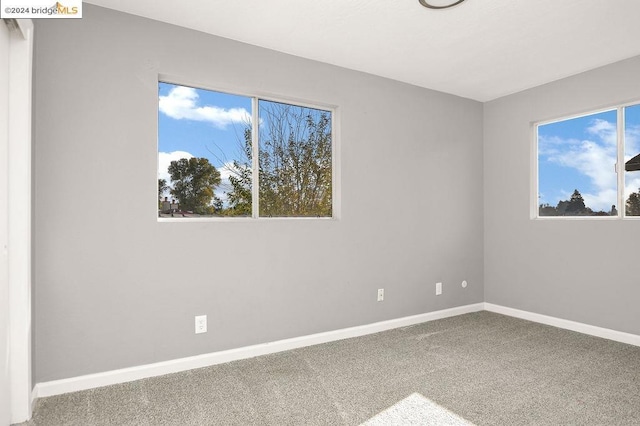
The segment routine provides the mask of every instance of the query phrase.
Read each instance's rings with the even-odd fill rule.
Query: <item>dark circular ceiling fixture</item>
[[[434,9],[446,9],[457,5],[465,1],[466,0],[461,0],[453,1],[451,4],[439,6],[433,5],[427,2],[427,0],[419,0],[419,3],[423,6],[427,8]]]

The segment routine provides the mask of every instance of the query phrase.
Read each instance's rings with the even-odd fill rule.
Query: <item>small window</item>
[[[163,218],[243,217],[333,217],[333,114],[330,110],[243,96],[160,82],[159,87],[158,154],[158,215]]]
[[[640,216],[640,104],[537,125],[537,217],[611,217]],[[624,161],[624,167],[617,166]]]

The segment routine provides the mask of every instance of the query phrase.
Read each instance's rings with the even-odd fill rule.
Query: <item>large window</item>
[[[627,217],[640,216],[640,104],[611,109],[590,114],[536,125],[537,141],[537,217],[574,217],[578,216]]]
[[[159,82],[158,153],[158,215],[163,218],[240,217],[333,217],[333,129],[332,110],[279,102],[260,98],[235,95],[168,83]]]

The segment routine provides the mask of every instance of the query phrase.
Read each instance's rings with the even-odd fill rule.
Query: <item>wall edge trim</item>
[[[640,346],[640,335],[633,334],[573,321],[531,312],[503,306],[485,302],[483,308],[487,311],[539,323],[577,332],[635,346]]]
[[[200,368],[243,359],[295,349],[350,338],[362,336],[388,330],[484,310],[484,303],[476,303],[420,314],[363,325],[265,343],[205,354],[143,365],[63,379],[37,383],[34,389],[34,393],[39,398],[101,387]]]

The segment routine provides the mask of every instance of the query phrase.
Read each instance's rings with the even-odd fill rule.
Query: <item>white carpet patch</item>
[[[361,426],[407,426],[411,425],[430,426],[473,426],[473,423],[466,421],[466,420],[418,393],[414,393],[406,398],[390,407],[362,424]]]

